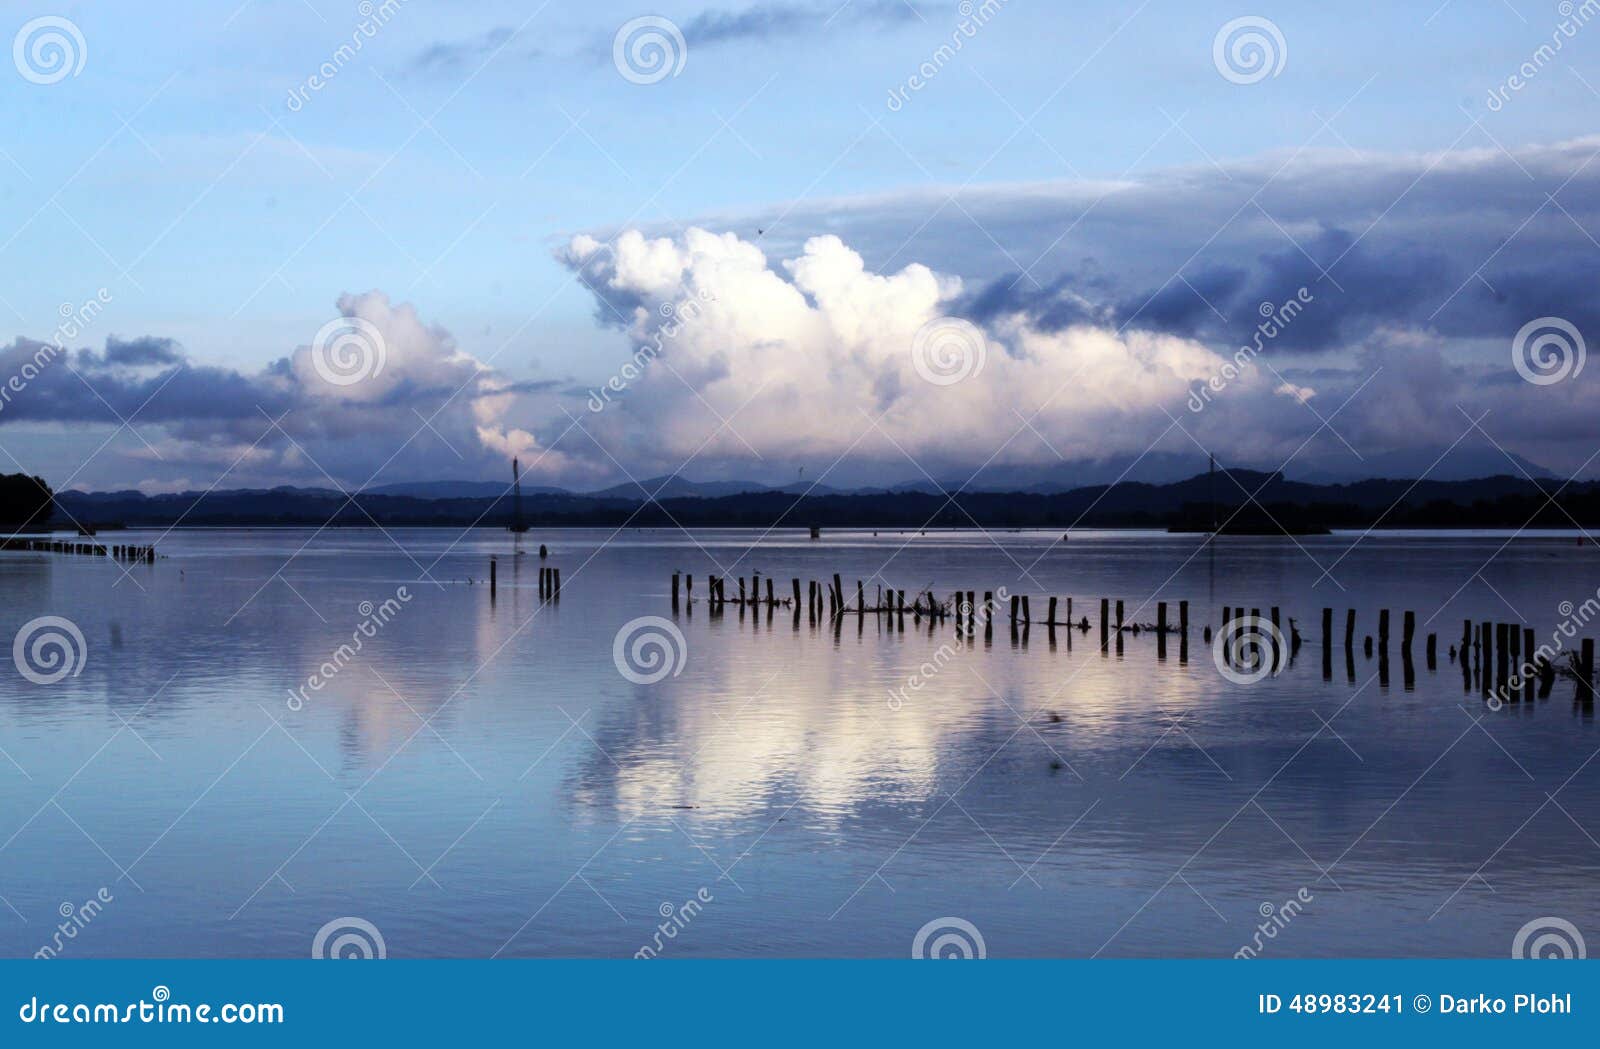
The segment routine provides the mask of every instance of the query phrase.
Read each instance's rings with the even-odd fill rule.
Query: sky
[[[1454,448],[1476,448],[1508,474],[1533,463],[1562,476],[1596,476],[1597,367],[1581,365],[1600,328],[1600,1],[1454,0],[1415,3],[923,3],[900,0],[636,5],[427,0],[257,0],[141,5],[4,0],[0,39],[14,42],[0,79],[0,471],[27,470],[62,488],[180,491],[286,484],[352,488],[418,480],[503,478],[517,455],[532,482],[586,489],[660,475],[855,484],[1113,470],[1204,454],[1293,476],[1416,474]]]

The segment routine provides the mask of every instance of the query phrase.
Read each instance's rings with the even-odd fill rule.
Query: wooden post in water
[[[1502,693],[1502,699],[1506,698],[1504,694],[1509,677],[1509,628],[1507,624],[1497,623],[1495,627],[1496,661],[1496,688]]]
[[[1347,609],[1345,628],[1344,646],[1347,651],[1352,648],[1356,622],[1356,613],[1354,609]]]
[[[1049,627],[1053,629],[1056,624],[1056,616],[1058,601],[1057,597],[1051,596],[1048,601],[1047,622]]]
[[[1116,626],[1120,642],[1120,636],[1124,626],[1124,603],[1120,598],[1116,603]]]
[[[1493,663],[1493,647],[1490,622],[1484,621],[1479,624],[1479,644],[1480,682],[1482,695],[1487,697],[1492,689]]]
[[[1521,665],[1521,646],[1522,630],[1518,624],[1510,624],[1508,628],[1510,674],[1511,685],[1508,689],[1507,697],[1508,701],[1517,702],[1521,698],[1516,694],[1520,691],[1522,674]]]
[[[1435,671],[1437,664],[1437,635],[1434,633],[1429,633],[1426,642],[1426,659],[1428,671]]]
[[[1189,622],[1189,609],[1187,600],[1183,600],[1179,602],[1179,632],[1186,638]]]
[[[680,599],[680,573],[675,571],[672,575],[671,580],[671,607],[674,612],[679,611]]]
[[[1164,638],[1167,631],[1167,602],[1158,602],[1157,613],[1157,629],[1158,637]]]
[[[1031,625],[1031,615],[1029,601],[1029,597],[1024,594],[1021,598],[1022,621],[1024,626]]]
[[[1535,664],[1535,655],[1534,632],[1532,628],[1525,628],[1523,632],[1523,643],[1526,669],[1524,685],[1524,698],[1531,702],[1534,698],[1534,681],[1537,676],[1537,668]]]
[[[1411,610],[1405,610],[1403,620],[1403,627],[1402,648],[1407,651],[1411,650],[1415,629],[1415,612]]]
[[[496,596],[497,584],[497,562],[495,558],[491,556],[489,578],[491,601]],[[674,579],[674,598],[676,598],[676,576]]]
[[[1106,648],[1108,644],[1109,630],[1109,600],[1102,597],[1100,609],[1100,637],[1102,649]]]
[[[1020,600],[1018,595],[1014,594],[1010,595],[1009,610],[1009,621],[1013,628],[1016,627],[1018,620]]]
[[[561,587],[560,570],[558,567],[552,569],[553,575],[552,583],[553,595],[559,601]]]
[[[1578,694],[1579,700],[1586,705],[1592,704],[1594,700],[1595,667],[1594,644],[1593,640],[1589,638],[1584,638],[1581,644],[1580,669],[1580,680]]]
[[[1322,672],[1324,681],[1330,681],[1332,677],[1332,650],[1333,608],[1324,606],[1321,617],[1321,638]]]
[[[1380,647],[1386,649],[1388,645],[1389,635],[1389,610],[1385,608],[1380,610],[1379,615],[1378,640]]]

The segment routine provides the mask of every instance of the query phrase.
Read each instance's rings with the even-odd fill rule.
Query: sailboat
[[[528,532],[528,526],[523,519],[521,490],[520,485],[520,467],[518,459],[513,458],[513,514],[511,523],[507,527],[508,531],[515,534],[521,534]]]

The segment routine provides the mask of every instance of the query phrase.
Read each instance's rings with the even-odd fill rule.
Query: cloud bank
[[[395,304],[380,291],[340,296],[336,315],[305,344],[253,374],[198,363],[170,339],[107,337],[103,350],[79,349],[53,354],[49,345],[20,337],[0,353],[0,375],[20,375],[29,362],[48,360],[0,412],[0,426],[40,423],[121,425],[125,419],[138,438],[124,451],[126,484],[96,487],[205,487],[228,469],[230,487],[291,481],[330,487],[421,476],[503,476],[505,463],[513,454],[555,473],[568,465],[562,452],[544,449],[532,433],[509,422],[516,399],[538,391],[538,385],[518,384],[459,348],[447,330],[424,322],[410,304]]]

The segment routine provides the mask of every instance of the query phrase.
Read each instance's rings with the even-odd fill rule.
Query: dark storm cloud
[[[475,37],[458,41],[442,41],[434,43],[411,59],[406,68],[407,73],[427,75],[454,71],[486,60],[509,41],[516,31],[512,28],[503,26],[491,29]]]
[[[689,48],[746,42],[784,41],[845,28],[888,28],[926,20],[916,6],[904,0],[858,0],[852,3],[825,2],[814,6],[795,4],[763,4],[742,10],[707,9],[685,21],[677,23]],[[466,39],[437,41],[416,54],[406,63],[405,72],[418,75],[440,74],[472,68],[506,46],[517,31],[503,25]],[[612,62],[614,34],[595,39],[578,57],[598,62]],[[527,58],[545,57],[543,52],[535,50],[525,52]]]
[[[767,251],[791,258],[805,237],[822,230],[836,233],[862,252],[869,267],[892,267],[915,261],[968,280],[962,309],[976,320],[1020,311],[1048,330],[1099,320],[1199,338],[1220,346],[1239,342],[1253,330],[1262,303],[1281,304],[1305,286],[1317,301],[1274,345],[1275,351],[1326,351],[1351,346],[1386,328],[1422,328],[1450,338],[1508,340],[1528,319],[1561,315],[1600,341],[1600,297],[1595,296],[1600,249],[1600,137],[1565,143],[1436,155],[1366,156],[1311,150],[1289,161],[1273,155],[1227,166],[1165,171],[1112,184],[1054,183],[958,189],[949,208],[949,190],[919,190],[883,197],[806,201],[766,214],[698,220],[711,228],[764,228]]]
[[[912,5],[896,0],[879,0],[875,2],[836,3],[828,2],[815,6],[791,4],[764,4],[740,11],[707,10],[682,25],[682,31],[690,46],[738,41],[793,37],[797,34],[824,30],[843,25],[866,26],[890,26],[925,20]]]

